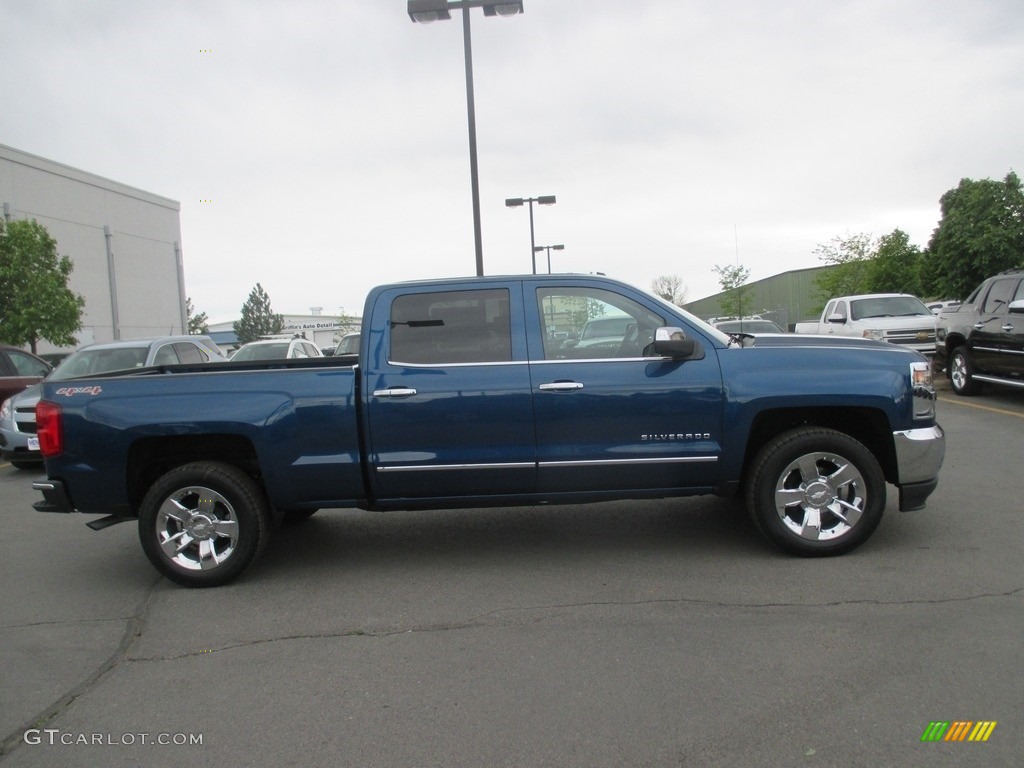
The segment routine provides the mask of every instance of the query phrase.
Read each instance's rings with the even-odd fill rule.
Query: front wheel
[[[147,492],[139,511],[139,533],[143,550],[157,570],[171,580],[188,587],[218,586],[233,580],[260,555],[268,537],[270,514],[269,506],[262,491],[250,477],[232,465],[216,462],[196,462],[178,467],[161,476]]]
[[[830,556],[848,552],[868,539],[880,522],[885,506],[885,479],[877,460],[863,444],[846,434],[830,429],[815,427],[801,427],[779,435],[762,448],[754,461],[750,481],[747,486],[747,507],[752,518],[768,539],[786,551],[803,556]]]
[[[981,383],[974,378],[974,366],[967,347],[961,345],[953,351],[950,361],[950,382],[953,390],[957,395],[966,396],[978,394],[981,390]]]

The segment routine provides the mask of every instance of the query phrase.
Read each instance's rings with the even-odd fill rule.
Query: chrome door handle
[[[538,387],[542,391],[554,391],[558,392],[565,391],[574,391],[582,389],[584,385],[578,382],[551,382],[553,383],[542,384]]]
[[[1006,323],[1008,324],[1003,325],[1001,329],[1005,332],[1009,333],[1013,331],[1014,329],[1014,325],[1010,323]]]
[[[985,326],[985,322],[981,321],[975,323],[973,327],[976,329],[983,329]]]
[[[376,390],[372,393],[376,397],[401,398],[408,397],[418,394],[416,389],[401,387],[399,388],[393,388]]]

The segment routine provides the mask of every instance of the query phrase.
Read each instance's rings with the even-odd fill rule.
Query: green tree
[[[191,298],[189,296],[186,300],[187,322],[188,334],[193,335],[201,335],[209,333],[207,313],[203,312],[196,314]]]
[[[676,306],[680,306],[685,302],[686,288],[681,278],[675,275],[663,275],[654,279],[651,284],[651,290],[655,295]]]
[[[917,246],[910,244],[908,234],[897,228],[891,233],[880,238],[874,248],[868,264],[865,288],[866,292],[881,293],[907,293],[918,295],[922,293],[920,275],[923,256],[922,250]]]
[[[734,266],[724,266],[716,265],[713,270],[718,276],[719,283],[724,293],[720,305],[724,314],[733,315],[739,318],[744,316],[744,301],[746,292],[743,287],[750,275],[750,269],[738,264]]]
[[[34,220],[20,220],[7,223],[0,222],[0,341],[18,346],[29,345],[32,352],[36,352],[38,342],[43,339],[60,346],[73,346],[78,343],[74,335],[81,327],[81,317],[85,302],[82,296],[71,291],[67,284],[73,267],[70,257],[58,255],[56,241],[49,234],[45,227]]]
[[[834,267],[825,271],[815,279],[815,283],[823,306],[832,297],[865,293],[869,292],[870,261],[874,253],[871,235],[863,233],[858,233],[834,238],[826,244],[819,244],[813,253],[822,261]]]
[[[956,188],[948,190],[940,199],[941,219],[929,242],[922,276],[925,292],[945,298],[964,298],[985,279],[1003,270],[1022,265],[1024,261],[1024,192],[1020,178],[1011,170],[1002,181],[962,179]]]
[[[257,340],[264,336],[281,333],[283,326],[283,315],[274,314],[271,308],[270,298],[258,282],[242,307],[240,320],[233,323],[233,328],[240,344],[246,343]]]

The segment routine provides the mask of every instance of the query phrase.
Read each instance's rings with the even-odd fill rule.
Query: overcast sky
[[[553,271],[603,272],[647,289],[658,275],[679,275],[691,301],[718,291],[714,265],[747,265],[752,280],[817,264],[815,246],[848,233],[885,234],[900,227],[922,248],[939,220],[939,197],[963,178],[1001,178],[1011,169],[1024,173],[1024,3],[1019,0],[525,0],[525,14],[501,19],[471,11],[485,273],[489,275],[531,271],[528,209],[505,208],[504,198],[557,195],[556,206],[534,208],[537,245],[565,244],[552,258]],[[187,295],[215,321],[233,319],[257,281],[268,291],[276,312],[301,315],[314,306],[358,315],[368,288],[384,282],[475,273],[461,15],[429,25],[412,24],[404,0],[164,0],[5,0],[0,18],[0,143],[180,201]]]

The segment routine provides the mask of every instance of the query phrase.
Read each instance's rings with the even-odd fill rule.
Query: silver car
[[[153,366],[218,362],[223,362],[227,359],[209,336],[167,336],[154,339],[143,339],[94,344],[80,349],[63,360],[47,377],[50,382],[117,371]],[[27,469],[38,465],[42,460],[36,433],[35,408],[40,396],[39,384],[30,387],[0,403],[0,457],[19,469]]]

